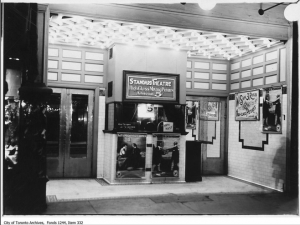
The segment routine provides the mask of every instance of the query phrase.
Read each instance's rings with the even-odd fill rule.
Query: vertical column
[[[111,134],[112,136],[111,142],[112,144],[110,149],[111,149],[110,153],[109,153],[111,156],[109,160],[110,160],[110,181],[111,183],[115,183],[116,173],[116,168],[117,152],[117,146],[118,138],[117,134]]]
[[[152,176],[152,163],[153,147],[153,138],[152,134],[148,134],[146,138],[146,166],[145,164],[146,170],[145,174],[146,180],[147,182],[151,182]]]
[[[38,4],[37,26],[38,44],[38,49],[37,53],[38,59],[38,73],[36,78],[35,81],[39,83],[43,83],[47,86],[47,71],[48,65],[47,67],[48,59],[48,41],[49,31],[48,33],[49,25],[49,16],[50,14],[48,5],[40,4]]]
[[[101,131],[105,129],[105,96],[100,96],[99,99],[99,108],[98,127],[97,125],[98,133],[97,139],[98,145],[98,147],[97,152],[98,150],[97,157],[97,162],[96,160],[97,166],[97,176],[98,178],[103,177],[104,164],[105,146],[105,134]]]
[[[47,107],[46,102],[48,96],[52,93],[52,89],[46,87],[44,81],[46,66],[44,65],[46,54],[45,50],[47,43],[45,43],[45,38],[48,34],[45,33],[45,24],[46,26],[45,16],[47,13],[47,6],[42,14],[37,4],[28,4],[28,13],[26,19],[26,32],[24,36],[24,49],[27,54],[22,55],[24,74],[21,87],[19,91],[21,101],[20,116],[20,131],[19,135],[20,145],[18,159],[19,161],[16,170],[19,171],[19,177],[14,177],[17,191],[14,205],[25,214],[28,213],[39,212],[46,208],[46,184],[48,180],[46,168],[46,141],[47,121],[45,111]]]
[[[186,137],[185,135],[181,135],[180,138],[180,143],[179,160],[179,180],[181,181],[185,181],[185,171],[186,155]]]

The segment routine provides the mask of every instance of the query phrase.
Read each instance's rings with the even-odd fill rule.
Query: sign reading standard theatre
[[[124,101],[130,101],[134,100],[145,101],[145,100],[150,101],[161,101],[178,102],[179,88],[178,90],[179,82],[179,75],[171,74],[154,73],[144,72],[124,71],[123,76],[124,87],[123,90],[123,97]]]

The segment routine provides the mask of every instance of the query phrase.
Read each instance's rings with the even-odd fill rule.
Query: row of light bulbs
[[[232,35],[229,37],[225,34],[208,32],[204,33],[199,31],[178,29],[167,27],[138,24],[126,24],[114,21],[104,21],[96,22],[80,17],[63,18],[62,14],[50,17],[50,30],[49,28],[50,43],[67,43],[71,44],[96,46],[105,49],[115,42],[121,42],[129,44],[144,44],[152,46],[160,46],[169,47],[175,49],[181,49],[188,50],[188,56],[204,56],[209,58],[214,57],[218,57],[225,58],[229,60],[234,57],[241,56],[247,52],[256,51],[257,47],[249,37],[243,36],[236,36]],[[278,41],[260,38],[254,39],[260,42],[259,47],[269,47]]]

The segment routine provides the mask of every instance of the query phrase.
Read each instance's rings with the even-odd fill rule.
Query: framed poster
[[[116,178],[141,178],[145,177],[145,167],[146,145],[146,134],[121,133],[118,133],[117,151],[116,168]]]
[[[133,101],[162,102],[169,102],[178,103],[179,99],[179,74],[169,74],[157,73],[145,72],[127,71],[123,71],[123,101]]]
[[[218,121],[219,119],[219,102],[215,101],[206,101],[208,102],[204,102],[203,107],[200,107],[200,119],[203,120],[214,121]]]
[[[178,177],[179,175],[179,166],[180,144],[180,135],[178,134],[153,134],[153,144],[152,167],[152,177]]]
[[[255,121],[259,120],[259,90],[252,90],[254,91],[249,91],[237,93],[235,95],[236,102],[235,119],[238,121],[248,120]]]
[[[263,121],[262,119],[263,127],[263,133],[274,133],[281,134],[282,132],[282,122],[281,118],[282,114],[282,88],[281,86],[279,87],[274,87],[264,88],[263,91]]]

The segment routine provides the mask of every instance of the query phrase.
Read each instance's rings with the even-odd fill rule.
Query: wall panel
[[[278,83],[282,85],[286,85],[286,48],[282,43],[280,45],[265,49],[256,53],[253,53],[247,56],[239,58],[232,60],[231,65],[231,69],[234,65],[235,70],[231,73],[230,86],[230,90],[238,91],[253,87],[268,85]],[[242,64],[241,68],[237,68],[239,64]],[[237,84],[240,83],[241,85]]]
[[[67,84],[68,83],[75,83],[87,85],[96,85],[100,87],[104,87],[104,83],[106,71],[107,59],[107,51],[94,48],[76,47],[64,45],[49,45],[48,50],[48,81],[53,83],[57,82],[58,83],[62,82]]]

